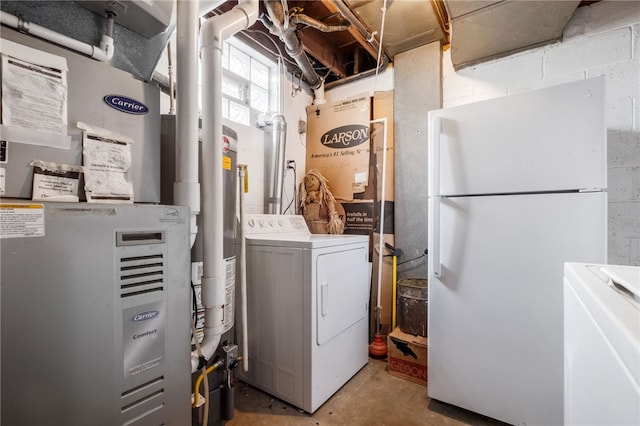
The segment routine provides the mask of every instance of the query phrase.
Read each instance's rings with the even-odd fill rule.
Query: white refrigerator
[[[605,263],[607,222],[605,101],[604,78],[600,77],[456,107],[430,111],[428,244],[429,254],[428,361],[428,393],[430,397],[512,424],[541,425],[561,425],[563,419],[563,262]]]

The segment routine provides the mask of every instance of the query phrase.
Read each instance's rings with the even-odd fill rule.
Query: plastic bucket
[[[427,337],[427,316],[428,294],[427,279],[409,278],[404,278],[397,281],[397,300],[396,304],[397,322],[398,327],[404,332],[409,334]]]

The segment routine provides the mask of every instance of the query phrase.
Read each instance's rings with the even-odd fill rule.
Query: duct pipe
[[[284,25],[286,18],[281,3],[277,2],[265,1],[265,5],[269,16],[270,24],[265,24],[271,33],[277,36],[285,43],[286,51],[297,63],[309,85],[313,89],[317,89],[322,83],[322,78],[318,76],[303,49],[303,46],[295,33],[295,26]],[[266,18],[261,21],[265,22]]]
[[[103,35],[99,47],[88,44],[58,33],[5,12],[0,11],[0,23],[14,28],[20,31],[46,40],[70,49],[100,61],[110,61],[114,53],[114,41],[109,33]],[[113,18],[110,14],[107,23],[108,29],[113,27]]]
[[[177,5],[177,66],[178,88],[176,125],[177,139],[175,150],[175,181],[173,187],[173,204],[190,207],[190,242],[193,247],[197,233],[197,216],[200,212],[200,187],[198,173],[198,139],[199,117],[198,94],[198,42],[199,8],[198,0],[178,0]]]
[[[271,158],[273,166],[273,172],[268,178],[268,190],[267,213],[272,214],[282,214],[283,179],[285,168],[285,161],[286,139],[287,124],[283,114],[270,112],[260,116],[258,126],[261,128],[271,126]]]
[[[202,187],[203,199],[202,218],[203,256],[202,301],[205,308],[205,319],[204,338],[202,345],[203,356],[207,359],[211,357],[217,348],[223,329],[225,296],[226,268],[223,252],[223,241],[224,229],[222,212],[223,198],[222,147],[223,136],[222,129],[222,50],[224,40],[239,31],[251,26],[257,19],[259,9],[258,0],[241,0],[234,8],[224,14],[209,18],[203,25],[201,31],[201,54],[203,82],[202,157]],[[192,353],[192,371],[196,371],[200,361],[197,354]]]

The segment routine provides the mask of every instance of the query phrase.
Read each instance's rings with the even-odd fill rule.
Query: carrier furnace
[[[180,426],[190,422],[190,317],[188,209],[183,207],[134,205],[109,205],[66,203],[41,203],[3,200],[0,206],[1,238],[1,373],[2,391],[1,424],[6,425],[142,425],[159,424]]]

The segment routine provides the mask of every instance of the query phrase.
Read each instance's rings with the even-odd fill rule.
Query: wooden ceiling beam
[[[355,26],[351,25],[348,30],[348,31],[357,42],[376,60],[378,56],[378,52],[374,49]],[[332,0],[319,0],[331,13],[339,13],[338,9]]]
[[[333,46],[329,44],[325,38],[314,29],[310,29],[308,30],[302,30],[298,31],[298,35],[303,45],[305,52],[311,55],[325,66],[332,72],[341,78],[347,77],[347,70],[345,65],[345,61],[341,52]]]

